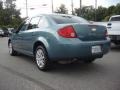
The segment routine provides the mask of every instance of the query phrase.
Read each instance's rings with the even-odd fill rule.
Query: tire
[[[120,42],[118,41],[114,42],[115,45],[120,45]]]
[[[35,55],[34,55],[37,66],[40,70],[44,71],[49,69],[49,63],[50,65],[49,61],[48,56],[46,49],[42,46],[38,46],[35,51]]]
[[[92,63],[96,60],[94,59],[86,59],[82,62],[89,64],[90,63]]]
[[[3,35],[0,36],[3,38]]]
[[[9,42],[8,46],[9,50],[9,54],[12,56],[18,55],[16,54],[18,53],[14,50],[11,42]]]

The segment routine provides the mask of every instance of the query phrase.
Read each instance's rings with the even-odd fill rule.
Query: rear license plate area
[[[102,52],[101,46],[99,45],[97,46],[92,46],[91,49],[92,54],[97,54]]]

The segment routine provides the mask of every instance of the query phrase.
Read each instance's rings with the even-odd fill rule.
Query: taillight
[[[58,32],[59,35],[65,38],[77,38],[76,32],[75,31],[73,27],[71,26],[67,26],[65,27],[60,29]]]

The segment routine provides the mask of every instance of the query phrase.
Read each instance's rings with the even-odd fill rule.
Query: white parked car
[[[4,37],[2,36],[4,36],[4,32],[1,28],[0,31],[0,36]]]
[[[108,25],[107,23],[108,34],[112,42],[117,45],[120,44],[120,15],[116,15],[112,16],[109,20]]]

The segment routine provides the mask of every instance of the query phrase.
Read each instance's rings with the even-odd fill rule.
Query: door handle
[[[35,36],[35,33],[32,33],[32,36]]]
[[[32,34],[32,36],[35,36],[35,34]]]

